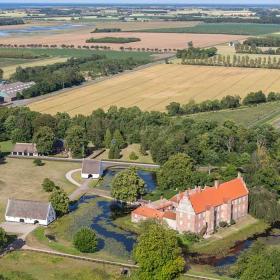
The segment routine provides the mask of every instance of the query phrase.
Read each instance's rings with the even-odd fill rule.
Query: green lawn
[[[124,52],[118,51],[102,51],[82,49],[62,49],[58,48],[54,49],[34,48],[30,48],[24,49],[20,48],[20,50],[25,50],[35,55],[46,55],[52,57],[87,57],[94,54],[105,55],[109,58],[112,59],[119,59],[132,57],[136,59],[151,59],[151,57],[152,53],[142,52],[122,51]],[[6,51],[13,52],[17,52],[17,48],[5,48]],[[1,48],[0,51],[1,53]]]
[[[67,171],[81,167],[81,163],[48,161],[43,161],[46,165],[39,167],[34,165],[32,159],[15,159],[7,158],[5,162],[0,164],[0,222],[4,217],[4,211],[8,198],[12,198],[36,200],[41,200],[45,201],[48,200],[49,193],[44,192],[41,185],[44,178],[49,178],[64,189],[67,193],[71,193],[76,187],[66,180],[65,175]]]
[[[38,59],[30,59],[14,58],[5,58],[1,57],[0,60],[0,68],[1,68],[14,65],[24,64],[24,63],[36,61]]]
[[[204,23],[194,26],[190,27],[170,28],[155,29],[143,30],[139,30],[142,32],[150,32],[173,33],[188,33],[209,34],[221,34],[244,35],[260,35],[277,32],[280,32],[280,25],[274,24],[266,24],[244,23]]]
[[[226,120],[231,120],[239,124],[243,125],[247,127],[251,127],[260,124],[266,123],[270,123],[274,120],[280,117],[280,102],[270,102],[272,103],[267,103],[249,107],[243,107],[239,109],[231,110],[224,110],[213,112],[208,112],[195,114],[187,116],[188,118],[192,118],[196,120],[204,121],[209,120],[217,121],[218,123],[222,123]]]
[[[19,251],[8,254],[1,258],[0,273],[12,279],[31,280],[67,280],[110,280],[117,279],[117,277],[120,273],[120,268],[115,266],[99,264],[67,258],[47,255],[39,253]]]

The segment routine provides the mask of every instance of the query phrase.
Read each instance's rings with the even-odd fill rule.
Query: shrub
[[[33,162],[35,166],[43,166],[44,164],[41,159],[34,159],[34,161]]]
[[[92,229],[88,228],[82,228],[75,234],[73,242],[76,249],[77,248],[80,252],[87,253],[92,253],[96,251],[97,249],[97,245],[98,241],[95,233]]]
[[[200,240],[200,236],[198,234],[191,232],[184,232],[181,236],[180,234],[180,239],[182,243],[187,245],[201,241]]]
[[[0,227],[0,249],[3,249],[7,243],[8,241],[8,239],[6,233],[4,229]]]
[[[132,160],[137,160],[139,158],[136,154],[135,152],[131,152],[129,156],[129,159]]]
[[[228,226],[228,223],[224,221],[220,221],[222,222],[219,222],[219,227],[224,228]]]
[[[43,180],[42,187],[45,192],[51,192],[58,188],[53,181],[47,178],[46,178]]]
[[[236,223],[237,222],[233,219],[231,219],[230,224],[231,225],[235,225]]]

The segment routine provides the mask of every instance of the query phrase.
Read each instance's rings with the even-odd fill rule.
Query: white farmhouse
[[[31,224],[38,224],[46,226],[52,222],[56,219],[56,214],[54,209],[51,204],[52,203],[46,202],[32,201],[26,200],[8,199],[8,203],[6,209],[5,220],[9,222],[17,222]]]
[[[36,144],[30,143],[16,143],[11,153],[12,156],[37,156],[39,155],[36,147]]]
[[[89,159],[84,159],[82,165],[81,177],[84,179],[90,179],[88,178],[97,179],[100,177],[101,169],[101,165],[100,161],[93,160]]]

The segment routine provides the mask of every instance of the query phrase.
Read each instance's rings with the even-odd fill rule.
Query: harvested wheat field
[[[156,33],[134,32],[99,33],[90,33],[90,29],[84,29],[80,30],[73,30],[70,32],[66,32],[59,34],[46,34],[27,36],[19,36],[3,38],[0,38],[0,44],[16,44],[20,45],[33,44],[63,45],[62,44],[78,46],[92,46],[96,45],[101,46],[107,46],[114,50],[120,50],[121,47],[160,49],[179,49],[186,48],[189,41],[192,41],[196,47],[203,47],[212,46],[235,40],[242,40],[248,37],[235,35],[209,34],[187,34],[165,33]],[[108,37],[137,37],[142,41],[131,43],[122,44],[98,43],[86,43],[86,40],[90,38],[97,38]]]
[[[101,108],[106,110],[113,105],[126,107],[137,106],[144,110],[154,110],[165,111],[166,106],[173,101],[179,102],[183,104],[190,100],[194,100],[198,102],[208,99],[219,99],[226,95],[239,95],[243,97],[251,91],[263,90],[264,92],[275,91],[280,91],[280,70],[214,67],[162,64],[126,74],[116,77],[94,84],[85,86],[81,88],[73,89],[61,94],[30,104],[30,109],[41,112],[53,114],[63,111],[67,112],[71,115],[82,114],[90,114],[94,109]]]

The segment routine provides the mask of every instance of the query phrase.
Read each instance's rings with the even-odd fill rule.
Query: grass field
[[[18,66],[25,68],[27,67],[44,66],[52,64],[61,62],[65,62],[67,59],[68,58],[60,57],[55,57],[51,58],[43,59],[30,60],[26,60],[19,62],[19,63],[3,67],[2,68],[3,72],[4,70],[4,78],[7,79],[14,73],[15,73],[17,67],[20,67]],[[0,62],[1,64],[1,60],[0,58]]]
[[[167,105],[174,101],[184,104],[191,100],[198,102],[209,99],[219,99],[226,95],[239,95],[243,97],[252,91],[262,90],[266,92],[274,91],[278,92],[280,88],[280,74],[279,70],[215,67],[162,64],[126,74],[105,81],[90,85],[77,89],[73,89],[59,95],[35,102],[29,105],[32,110],[44,113],[56,114],[58,112],[63,110],[71,115],[82,114],[89,114],[94,110],[98,108],[102,108],[106,110],[113,105],[126,107],[137,106],[143,110],[152,110],[165,111]]]
[[[120,272],[120,268],[115,266],[94,263],[66,258],[31,252],[18,251],[8,254],[1,259],[0,273],[12,279],[49,280],[63,280],[65,279],[74,280],[78,279],[83,280],[111,280],[116,279]]]
[[[280,25],[274,24],[266,24],[244,23],[203,23],[198,25],[189,27],[167,28],[152,29],[146,30],[138,30],[138,32],[153,32],[158,33],[156,32],[167,33],[189,33],[210,34],[222,34],[245,35],[261,35],[271,33],[275,33],[280,32]]]
[[[243,125],[247,127],[251,127],[259,124],[270,123],[275,126],[279,128],[280,108],[280,102],[274,102],[270,103],[262,104],[256,106],[248,107],[244,107],[239,109],[233,110],[225,110],[214,112],[210,112],[200,113],[188,116],[188,117],[193,119],[202,121],[211,120],[216,121],[222,123],[226,120],[231,120],[239,124]]]
[[[7,158],[5,162],[0,164],[0,220],[3,220],[4,209],[8,198],[28,199],[39,200],[47,200],[49,195],[49,194],[43,191],[41,185],[44,178],[49,178],[64,189],[68,193],[72,192],[75,188],[75,186],[68,182],[65,177],[66,172],[72,169],[80,168],[80,163],[45,161],[45,165],[40,167],[33,165],[33,160],[25,159],[11,159]]]
[[[50,58],[32,59],[16,59],[0,58],[0,68],[2,68],[4,72],[4,78],[9,78],[16,70],[16,68],[20,66],[25,68],[28,67],[43,66],[61,62],[65,62],[68,58],[73,57],[86,57],[90,56],[94,54],[106,55],[107,57],[112,59],[132,57],[136,59],[152,59],[151,53],[137,52],[128,52],[106,51],[80,50],[78,49],[36,49],[36,48],[26,49],[19,49],[21,51],[25,50],[35,55],[46,55]],[[17,53],[18,49],[10,48],[6,49],[6,48],[2,49],[11,53]]]
[[[73,57],[79,58],[77,57],[86,57],[90,56],[94,54],[105,55],[109,58],[112,59],[134,57],[132,58],[146,59],[150,57],[152,53],[138,52],[129,52],[107,51],[97,50],[77,49],[62,49],[58,48],[54,49],[42,48],[31,48],[21,49],[20,47],[20,50],[25,50],[35,55],[45,55],[50,56],[55,58],[58,57],[62,57],[66,58]],[[4,50],[11,52],[13,51],[17,52],[17,49],[13,48],[5,48]]]

